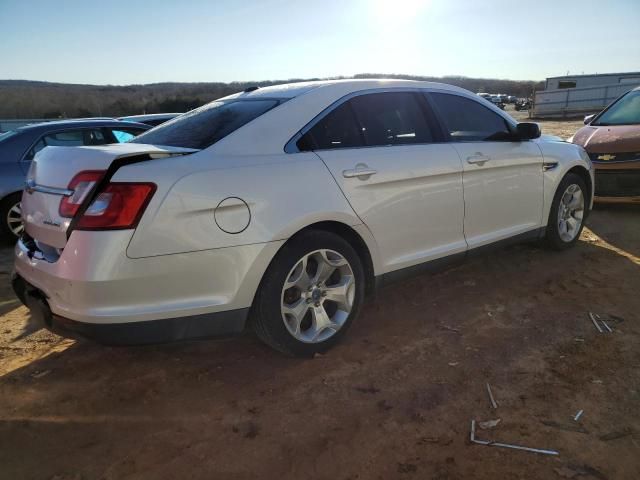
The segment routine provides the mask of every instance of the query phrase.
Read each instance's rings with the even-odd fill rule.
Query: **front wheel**
[[[344,334],[359,311],[364,295],[364,271],[358,254],[349,243],[339,236],[329,232],[311,230],[300,234],[284,246],[276,256],[265,274],[256,297],[252,314],[253,327],[259,338],[268,345],[286,354],[297,356],[309,356],[326,350],[335,344]]]
[[[584,222],[586,218],[588,193],[584,180],[578,175],[570,173],[563,178],[557,190],[550,210],[546,233],[546,240],[551,247],[557,250],[563,250],[572,246],[576,243],[584,226]]]

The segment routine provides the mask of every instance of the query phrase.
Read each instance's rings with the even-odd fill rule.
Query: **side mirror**
[[[541,136],[541,132],[538,124],[536,123],[523,122],[517,124],[517,134],[520,139],[523,140],[535,139]]]
[[[592,114],[584,117],[584,121],[583,121],[585,125],[586,125],[590,124],[592,120],[593,120],[596,115],[597,114]]]

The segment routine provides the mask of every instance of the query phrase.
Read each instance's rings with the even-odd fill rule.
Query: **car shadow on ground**
[[[640,257],[640,204],[595,204],[594,208],[587,223],[588,227],[597,235],[608,243],[625,251],[636,257]],[[606,217],[607,221],[603,221]]]

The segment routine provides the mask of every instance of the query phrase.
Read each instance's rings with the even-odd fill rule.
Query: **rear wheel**
[[[577,241],[584,226],[587,210],[587,189],[584,180],[578,175],[570,173],[563,178],[556,192],[550,211],[546,232],[546,240],[551,247],[558,250],[562,250],[573,246]]]
[[[254,302],[253,319],[254,330],[260,339],[272,347],[289,355],[308,356],[327,350],[342,337],[359,311],[364,295],[364,272],[359,256],[350,244],[337,235],[323,231],[307,231],[294,238],[281,249],[266,272]]]
[[[14,243],[22,233],[24,229],[21,214],[21,193],[16,193],[4,198],[0,203],[0,241],[7,243]]]

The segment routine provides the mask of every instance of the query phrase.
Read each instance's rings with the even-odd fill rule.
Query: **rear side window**
[[[123,143],[131,140],[137,136],[141,131],[128,130],[118,129],[111,129],[111,133],[112,133],[117,143]]]
[[[434,102],[440,116],[453,141],[488,141],[507,140],[513,138],[507,123],[505,119],[478,102],[461,96],[442,93],[431,93],[430,97]]]
[[[104,132],[100,129],[83,129],[79,130],[73,130],[58,132],[47,134],[40,138],[36,143],[29,151],[25,158],[27,160],[32,160],[36,153],[47,146],[63,146],[68,147],[94,145],[103,145],[111,141],[105,137]]]
[[[297,143],[298,148],[302,151],[343,148],[350,148],[364,146],[362,132],[357,122],[352,108],[350,102],[346,102],[336,108],[324,117],[303,136]]]
[[[433,137],[426,119],[424,110],[421,104],[423,100],[418,94],[409,92],[399,92],[395,93],[379,93],[362,95],[353,98],[351,102],[364,135],[366,146],[402,145],[420,143],[429,143],[433,141]]]
[[[137,143],[169,146],[198,149],[203,149],[215,143],[239,128],[275,107],[280,102],[277,100],[242,100],[229,102],[212,102],[160,125],[131,140],[131,143]]]

